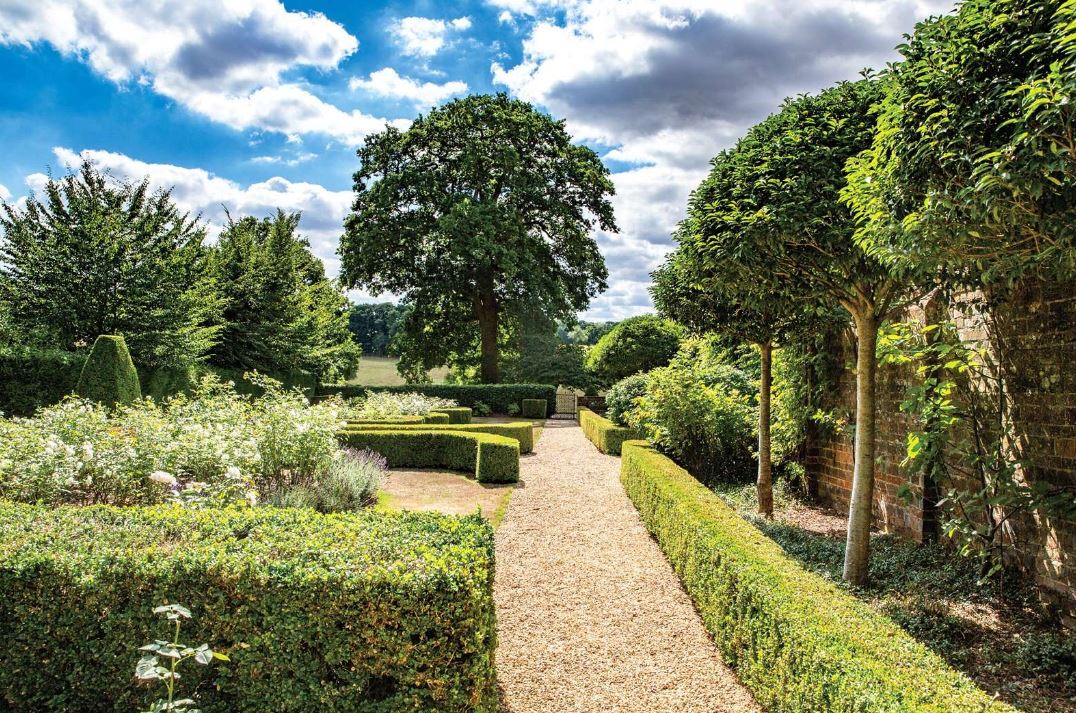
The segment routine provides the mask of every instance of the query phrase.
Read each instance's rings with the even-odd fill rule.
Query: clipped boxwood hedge
[[[548,403],[545,399],[522,399],[522,416],[525,418],[546,418],[547,415]]]
[[[42,508],[0,502],[0,709],[11,711],[97,711],[144,710],[160,690],[136,686],[133,676],[139,646],[169,633],[152,609],[163,602],[186,604],[195,616],[183,626],[182,640],[226,652],[231,661],[182,668],[181,692],[197,691],[199,707],[207,713],[282,711],[309,713],[400,710],[495,711],[495,669],[494,552],[491,526],[477,516],[459,518],[429,513],[363,513],[325,516],[303,509],[264,508],[191,510],[171,505],[141,508],[87,507]]]
[[[386,425],[382,423],[359,421],[348,421],[346,430],[449,430],[460,432],[470,432],[485,433],[513,438],[519,442],[520,453],[527,454],[533,452],[533,425],[529,422],[496,423],[454,424],[445,425],[413,424]]]
[[[618,425],[588,409],[580,407],[578,411],[579,422],[585,436],[603,453],[620,455],[622,446],[625,441],[638,437],[637,433],[632,429]]]
[[[384,455],[390,467],[414,467],[443,468],[473,473],[478,481],[484,483],[510,483],[518,481],[520,445],[517,439],[482,433],[443,429],[428,429],[419,427],[410,429],[348,430],[338,433],[338,440],[343,444],[358,449],[368,449]]]
[[[432,413],[443,413],[448,415],[450,424],[469,424],[472,420],[472,408],[465,406],[458,407],[449,407],[433,409]]]
[[[83,398],[98,402],[109,407],[130,404],[141,399],[142,395],[139,377],[123,337],[116,335],[100,335],[96,339],[84,364],[75,391]]]
[[[522,399],[543,399],[555,403],[556,387],[552,385],[532,384],[412,384],[385,386],[352,385],[322,385],[318,387],[318,394],[324,396],[336,394],[345,398],[362,397],[366,391],[397,393],[419,393],[431,396],[454,400],[458,405],[474,408],[476,403],[480,402],[490,407],[494,413],[508,414],[513,406],[519,409]]]
[[[654,535],[695,603],[728,664],[733,667],[764,709],[772,711],[942,712],[987,711],[1015,713],[1015,709],[995,701],[891,621],[821,577],[806,571],[779,547],[676,464],[640,440],[624,443],[620,480],[650,532]]]

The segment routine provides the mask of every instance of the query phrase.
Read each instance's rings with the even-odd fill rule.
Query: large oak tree
[[[361,165],[354,177],[356,198],[340,246],[342,277],[349,286],[400,294],[412,309],[401,327],[406,333],[400,342],[420,354],[424,367],[437,366],[472,341],[477,322],[481,354],[481,377],[484,382],[498,382],[498,334],[501,315],[537,309],[551,319],[570,318],[606,286],[607,270],[592,233],[595,228],[615,232],[609,172],[592,149],[573,144],[563,124],[525,103],[502,95],[479,95],[457,100],[417,118],[406,132],[390,127],[369,137],[358,153]]]

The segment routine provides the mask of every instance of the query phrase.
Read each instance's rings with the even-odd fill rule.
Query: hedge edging
[[[465,406],[458,407],[435,408],[430,413],[442,413],[447,414],[449,418],[448,423],[453,424],[470,424],[472,420],[472,408]]]
[[[556,386],[540,384],[410,384],[386,386],[349,385],[319,385],[317,393],[322,396],[338,395],[344,398],[363,397],[365,392],[416,393],[453,400],[460,406],[473,407],[480,402],[491,408],[493,413],[508,414],[512,405],[519,409],[522,399],[545,399],[550,403],[555,403]]]
[[[390,427],[382,430],[346,430],[337,434],[338,442],[353,448],[371,450],[385,456],[389,467],[420,467],[443,468],[473,473],[477,481],[483,483],[513,483],[518,481],[520,445],[516,439],[484,433],[428,428],[394,429]]]
[[[1016,713],[1014,708],[994,700],[891,621],[821,577],[805,570],[779,547],[680,467],[642,441],[627,441],[622,449],[621,480],[627,493],[674,568],[729,665],[734,668],[765,710],[794,712],[803,710],[920,712],[977,711]]]
[[[533,425],[529,422],[496,423],[450,424],[394,424],[390,425],[374,422],[348,421],[344,431],[419,430],[448,430],[456,432],[473,433],[484,433],[512,438],[519,442],[519,449],[521,454],[527,454],[533,452]]]
[[[618,425],[586,408],[580,407],[578,411],[578,417],[581,429],[586,437],[603,453],[615,455],[621,455],[622,444],[626,441],[638,438],[638,434],[632,429]]]
[[[183,668],[182,693],[197,690],[199,708],[208,713],[284,710],[308,713],[403,710],[495,711],[495,613],[492,593],[494,562],[492,527],[476,515],[461,518],[431,513],[366,512],[324,516],[303,508],[186,509],[178,506],[47,508],[0,502],[0,709],[18,712],[53,710],[144,710],[160,689],[136,685],[133,675],[139,645],[171,633],[152,609],[162,603],[182,603],[195,615],[183,625],[182,640],[196,645],[203,642],[229,655],[231,661]]]

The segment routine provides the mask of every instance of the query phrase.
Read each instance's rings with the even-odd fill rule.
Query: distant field
[[[396,370],[397,358],[389,357],[362,356],[356,376],[348,383],[368,385],[400,385],[405,383]],[[440,368],[430,372],[430,377],[435,384],[443,382],[448,372],[447,368]]]

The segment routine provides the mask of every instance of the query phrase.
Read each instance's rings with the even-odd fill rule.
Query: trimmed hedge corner
[[[546,399],[522,399],[522,417],[526,418],[543,419],[547,417],[548,403]]]
[[[578,411],[578,419],[584,435],[603,453],[620,455],[623,442],[634,438],[638,438],[638,434],[632,429],[618,425],[588,409],[580,407]]]
[[[470,424],[472,420],[472,410],[470,407],[462,406],[460,407],[450,407],[433,409],[432,413],[442,413],[447,414],[449,418],[448,423],[453,424]]]
[[[161,603],[184,603],[195,615],[183,628],[183,641],[207,644],[229,656],[231,661],[183,669],[183,692],[197,690],[199,708],[208,713],[284,710],[305,713],[406,710],[495,711],[495,613],[492,593],[494,556],[492,527],[478,516],[460,518],[430,513],[356,513],[324,516],[301,508],[189,509],[173,506],[115,508],[106,506],[45,508],[0,502],[0,708],[10,711],[144,710],[160,691],[134,684],[133,672],[140,644],[171,634],[151,611]]]
[[[473,473],[477,481],[483,483],[512,483],[518,481],[520,445],[516,439],[491,434],[443,429],[406,428],[394,429],[390,427],[383,430],[347,430],[338,434],[338,439],[342,444],[358,449],[368,449],[384,455],[390,467],[418,467],[443,468]]]
[[[453,400],[459,405],[474,408],[476,403],[480,402],[490,407],[494,413],[508,414],[512,405],[518,408],[522,399],[544,399],[551,403],[555,402],[556,386],[539,384],[410,384],[386,386],[350,385],[322,385],[318,387],[318,395],[326,396],[335,394],[345,398],[362,397],[366,391],[396,393],[416,393]]]
[[[448,414],[441,411],[432,411],[421,418],[424,424],[444,424],[446,425],[451,423],[451,416]]]
[[[382,423],[366,421],[348,421],[345,431],[398,430],[449,430],[457,432],[474,433],[484,433],[512,438],[519,442],[520,453],[527,454],[533,452],[533,425],[529,422],[496,423],[454,424],[445,425],[415,424],[402,424],[386,425]]]
[[[123,337],[114,335],[100,335],[96,339],[83,366],[76,389],[79,396],[111,407],[133,403],[142,397],[139,378]]]
[[[774,711],[814,711],[913,712],[985,711],[1015,713],[1015,709],[994,700],[888,619],[821,577],[806,571],[781,549],[675,463],[639,440],[624,443],[620,479],[650,532],[654,535],[700,612],[728,664],[733,667],[764,709]]]

